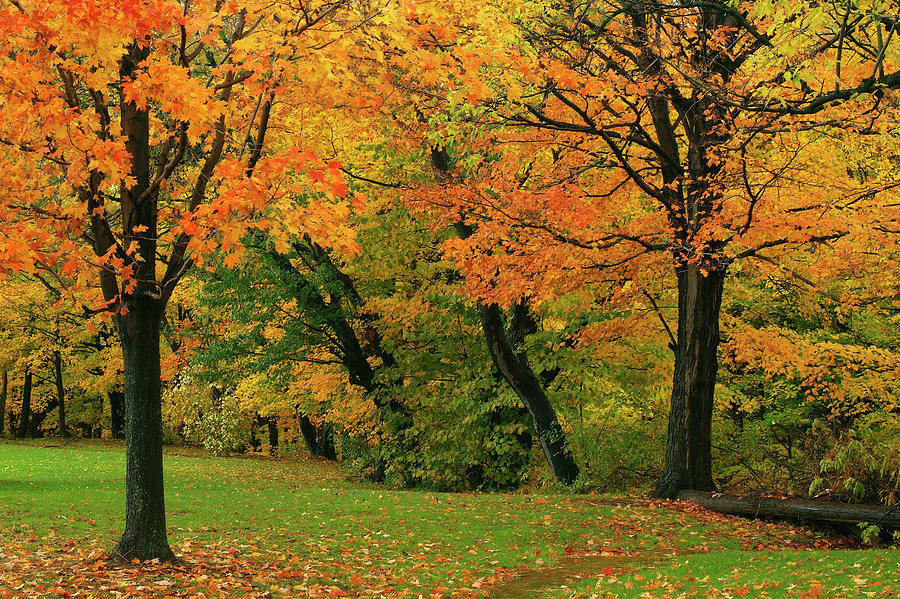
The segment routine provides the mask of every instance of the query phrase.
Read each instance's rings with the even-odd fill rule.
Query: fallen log
[[[773,518],[811,523],[857,525],[863,522],[880,527],[883,530],[900,530],[900,507],[896,506],[889,507],[878,505],[848,504],[833,502],[746,496],[738,496],[696,491],[682,491],[678,494],[677,499],[690,501],[707,509],[721,513],[753,518],[758,517]]]

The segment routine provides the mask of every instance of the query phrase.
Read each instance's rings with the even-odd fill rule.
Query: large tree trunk
[[[8,389],[8,374],[6,370],[2,370],[2,389],[0,389],[0,434],[4,434],[5,427],[6,409]]]
[[[28,432],[31,409],[32,379],[32,374],[29,368],[26,367],[24,378],[21,413],[19,421],[19,426],[17,438],[25,438]]]
[[[124,532],[114,551],[119,557],[131,560],[170,559],[175,556],[167,543],[163,478],[160,364],[160,331],[165,301],[156,277],[157,251],[157,198],[150,185],[151,165],[149,112],[123,96],[120,103],[120,125],[126,139],[125,148],[131,159],[132,186],[123,186],[120,193],[124,243],[136,242],[137,250],[132,281],[123,280],[120,290],[111,289],[108,283],[103,285],[106,300],[118,299],[116,322],[123,354],[124,376],[126,461],[126,520]],[[121,80],[133,78],[136,68],[150,53],[135,41],[120,61]],[[143,228],[140,235],[133,234],[137,227]],[[112,246],[115,238],[106,240]]]
[[[146,296],[133,300],[127,312],[117,316],[123,353],[125,389],[126,487],[126,518],[125,531],[115,550],[116,555],[129,560],[170,559],[173,554],[167,542],[163,482],[161,397],[160,392],[160,324],[161,307],[158,300]]]
[[[312,456],[321,456],[321,449],[317,441],[316,428],[311,422],[307,415],[301,413],[299,416],[299,420],[301,433],[307,448]]]
[[[59,436],[68,438],[69,434],[66,423],[65,404],[65,393],[62,376],[62,366],[61,353],[58,351],[54,351],[54,375],[57,394],[59,421]]]
[[[123,391],[113,390],[108,392],[108,397],[110,405],[111,419],[111,436],[115,439],[124,439],[125,435],[125,406],[124,395]]]
[[[665,468],[653,492],[656,497],[673,498],[682,490],[710,491],[716,489],[712,478],[711,459],[711,428],[713,401],[717,370],[717,351],[719,340],[719,315],[725,276],[725,269],[704,273],[692,264],[676,267],[678,286],[678,312],[679,316],[672,395],[668,427]]]

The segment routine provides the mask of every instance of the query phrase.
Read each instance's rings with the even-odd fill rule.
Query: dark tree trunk
[[[28,433],[31,409],[32,379],[32,374],[30,369],[26,368],[24,377],[21,413],[19,421],[19,427],[17,435],[18,438],[25,438]]]
[[[4,433],[5,428],[6,410],[8,387],[8,374],[6,370],[3,370],[2,375],[2,389],[0,389],[0,436]]]
[[[319,290],[305,274],[293,266],[288,257],[271,251],[270,255],[276,264],[287,274],[292,277],[294,285],[294,293],[299,305],[309,313],[314,320],[319,320],[332,331],[337,343],[336,351],[348,373],[350,382],[361,387],[368,393],[375,389],[375,374],[366,357],[357,335],[340,305],[340,296],[335,295],[330,302],[326,302]]]
[[[299,419],[301,432],[305,443],[311,455],[334,461],[337,459],[336,451],[330,425],[326,424],[319,428],[315,427],[310,420],[305,414],[301,414]]]
[[[676,267],[678,286],[678,310],[679,316],[672,395],[668,427],[665,468],[653,492],[656,497],[674,498],[681,490],[710,491],[716,489],[712,478],[711,459],[711,428],[713,401],[717,370],[717,351],[719,340],[719,314],[726,270],[711,271],[705,274],[692,265]]]
[[[364,307],[365,303],[351,277],[338,268],[326,250],[314,242],[308,234],[303,237],[309,252],[304,251],[304,247],[299,244],[295,244],[295,249],[299,254],[310,253],[317,266],[317,271],[324,276],[327,291],[332,298],[347,298],[351,305],[358,310]],[[371,323],[378,316],[367,311],[357,315],[365,324],[361,337],[367,341],[369,353],[381,359],[384,366],[390,368],[396,366],[396,361],[392,353],[386,350],[383,345],[381,335]]]
[[[353,306],[361,304],[362,300],[349,277],[338,269],[322,249],[308,239],[309,249],[296,244],[293,249],[302,255],[309,255],[335,284],[329,286],[330,301],[326,302],[316,285],[302,272],[295,268],[288,257],[274,252],[269,252],[276,265],[292,277],[294,284],[294,293],[299,305],[311,315],[312,319],[320,321],[333,333],[334,354],[339,357],[348,374],[349,381],[363,389],[382,412],[382,416],[392,430],[399,431],[410,428],[412,418],[401,403],[384,393],[384,385],[376,381],[376,372],[370,363],[363,345],[342,304],[342,299],[348,299]],[[370,346],[374,354],[380,358],[384,367],[391,367],[397,363],[392,354],[383,348],[377,331],[373,328]],[[369,479],[375,482],[383,482],[386,469],[384,446],[375,449],[377,454]]]
[[[263,420],[261,416],[257,413],[254,421],[250,428],[250,444],[253,451],[260,451],[261,447],[261,442],[259,438],[258,432],[258,428],[263,425]]]
[[[328,460],[335,461],[337,460],[337,455],[332,428],[330,424],[325,424],[318,430],[319,436],[319,445],[321,449],[321,456]]]
[[[300,428],[305,444],[311,455],[316,456],[322,455],[321,450],[316,437],[316,428],[311,422],[306,414],[300,414],[299,416]]]
[[[59,418],[59,435],[62,437],[69,437],[69,432],[66,424],[65,403],[65,391],[63,386],[61,353],[58,351],[54,351],[54,367],[55,381],[57,393],[58,410]]]
[[[210,385],[210,398],[212,406],[217,410],[219,410],[222,408],[224,392],[224,388],[216,385]]]
[[[126,518],[125,531],[115,550],[116,555],[129,560],[171,559],[173,554],[167,542],[163,481],[161,397],[160,392],[160,324],[161,308],[158,301],[147,296],[132,301],[127,313],[117,315],[124,362],[126,463]]]
[[[533,324],[524,305],[518,306],[522,311],[513,313],[508,332],[504,325],[499,306],[478,301],[478,309],[486,342],[494,365],[503,376],[529,412],[534,429],[552,473],[557,480],[565,484],[573,484],[578,474],[579,470],[568,448],[565,433],[559,423],[556,413],[545,392],[543,385],[528,363],[526,353],[516,350],[529,326]],[[449,178],[452,166],[449,154],[442,148],[433,148],[431,154],[432,165],[443,179]],[[460,239],[468,239],[474,232],[471,226],[461,220],[453,225]]]
[[[279,433],[277,419],[273,418],[268,418],[267,423],[270,451],[270,455],[274,456],[278,455]]]
[[[167,543],[163,475],[160,364],[160,330],[167,294],[177,280],[159,283],[156,276],[157,254],[158,198],[151,185],[151,164],[149,111],[120,96],[120,123],[131,165],[132,186],[121,186],[120,195],[124,247],[134,242],[137,248],[133,265],[133,281],[122,280],[120,289],[114,289],[115,280],[100,281],[107,301],[117,301],[116,322],[123,354],[124,376],[126,466],[126,519],[124,532],[114,551],[116,556],[130,560],[171,559],[175,556]],[[149,56],[149,50],[134,41],[119,63],[121,80],[133,78],[138,65]],[[98,223],[95,240],[105,239],[104,247],[116,247],[116,241],[103,223]],[[178,259],[173,254],[168,266],[177,268]],[[134,233],[139,226],[141,234]]]
[[[114,390],[108,393],[111,416],[111,434],[113,439],[124,439],[125,435],[125,407],[124,394],[122,391]]]
[[[520,344],[529,325],[529,317],[526,306],[520,304],[514,308],[508,332],[504,324],[498,304],[488,304],[478,301],[478,310],[486,343],[495,366],[525,406],[531,417],[532,423],[548,464],[555,478],[561,483],[572,484],[578,476],[579,470],[568,448],[565,434],[540,380],[531,368],[524,352],[516,352],[516,346]],[[471,227],[463,222],[456,222],[455,228],[459,237],[464,240],[473,234]]]
[[[486,342],[494,363],[527,409],[531,417],[533,426],[551,471],[558,481],[565,484],[573,484],[578,474],[578,468],[567,446],[565,433],[560,425],[555,412],[539,380],[525,359],[524,354],[516,354],[508,342],[499,307],[495,304],[486,304],[479,302],[478,309]]]
[[[900,513],[891,507],[879,505],[846,504],[834,502],[758,497],[743,497],[695,491],[683,491],[677,494],[678,499],[690,501],[713,511],[752,518],[767,517],[793,521],[857,525],[863,522],[874,524],[886,529],[900,530]]]

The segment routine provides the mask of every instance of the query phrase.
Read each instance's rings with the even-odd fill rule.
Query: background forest
[[[154,442],[202,445],[215,453],[311,454],[342,462],[348,474],[396,486],[440,490],[496,490],[561,483],[582,489],[650,491],[667,498],[684,489],[783,492],[809,497],[893,505],[900,495],[900,195],[900,125],[900,7],[891,0],[832,2],[642,2],[340,0],[321,2],[27,2],[0,2],[0,146],[0,298],[0,432],[16,436],[129,437],[129,458],[153,464]]]

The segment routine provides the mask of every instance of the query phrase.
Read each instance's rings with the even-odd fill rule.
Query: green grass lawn
[[[345,481],[335,465],[317,460],[277,460],[246,458],[214,458],[197,451],[175,451],[165,456],[169,541],[181,560],[176,564],[151,564],[116,567],[103,559],[120,535],[124,509],[124,451],[117,443],[85,442],[62,445],[58,439],[38,443],[0,443],[0,596],[300,597],[305,596],[659,597],[754,596],[784,597],[893,596],[900,593],[898,551],[889,549],[858,551],[832,549],[836,544],[803,529],[724,517],[688,504],[608,496],[552,494],[457,494],[394,490]]]

